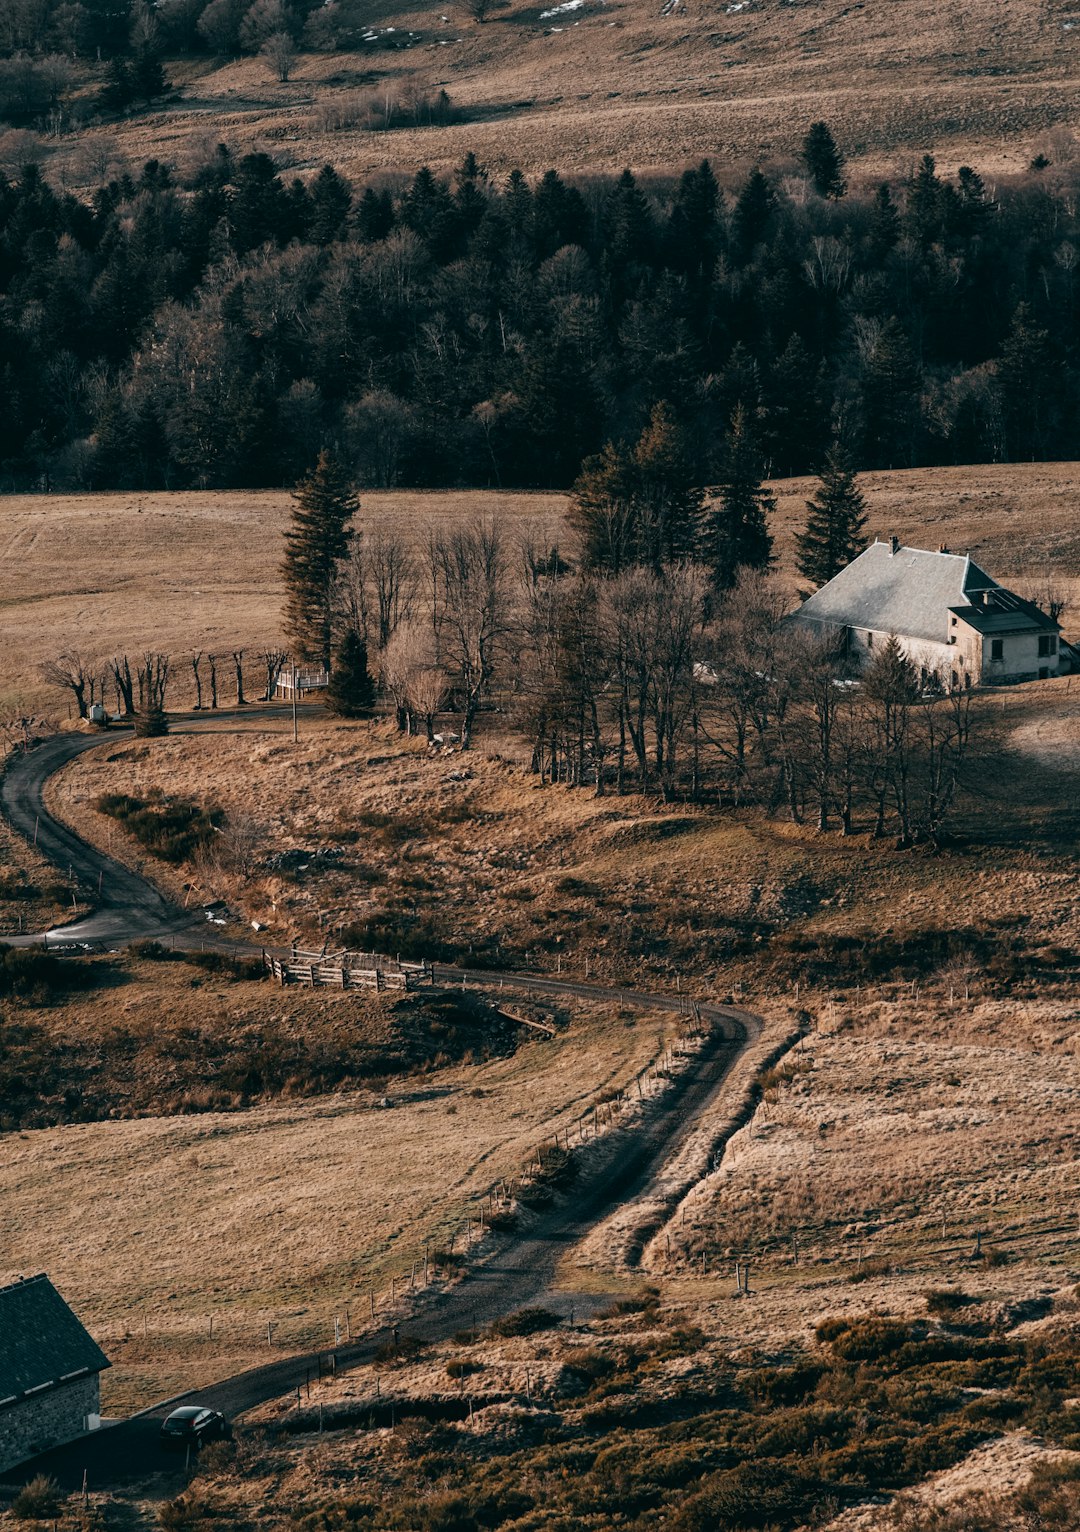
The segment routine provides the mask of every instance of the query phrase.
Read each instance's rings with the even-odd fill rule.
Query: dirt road
[[[510,1237],[451,1290],[431,1298],[415,1317],[401,1324],[402,1332],[426,1342],[440,1341],[542,1299],[566,1310],[575,1304],[574,1294],[550,1295],[557,1266],[567,1252],[618,1205],[638,1196],[678,1149],[722,1086],[736,1058],[761,1029],[758,1017],[731,1007],[702,1003],[698,1012],[711,1029],[705,1045],[660,1100],[650,1118],[634,1132],[625,1131],[625,1153],[579,1177],[572,1196],[538,1219],[523,1237]],[[84,891],[103,890],[91,914],[71,926],[22,940],[74,945],[85,942],[115,947],[152,936],[178,946],[199,940],[235,950],[239,944],[173,905],[146,879],[103,854],[49,814],[43,793],[50,777],[101,737],[59,734],[12,760],[0,786],[0,808],[12,824],[65,872],[69,869]],[[71,1489],[86,1481],[92,1489],[105,1489],[152,1476],[160,1493],[173,1493],[186,1479],[182,1462],[163,1469],[156,1431],[174,1401],[35,1459],[6,1477],[23,1480],[45,1471]],[[284,1357],[185,1396],[236,1417],[262,1403],[284,1395],[332,1366],[339,1371],[368,1362],[388,1334],[386,1328],[331,1351]],[[438,964],[437,978],[477,986],[504,983],[545,993],[570,995],[648,1009],[685,1010],[687,997],[592,985],[535,974],[460,969]],[[579,1314],[589,1300],[577,1299]]]

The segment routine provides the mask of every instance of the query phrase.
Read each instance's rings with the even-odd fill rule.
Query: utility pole
[[[292,720],[293,740],[294,744],[298,742],[297,697],[297,667],[294,661],[292,669],[293,673],[292,678],[293,683],[292,688]]]

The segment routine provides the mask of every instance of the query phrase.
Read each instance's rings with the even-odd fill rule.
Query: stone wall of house
[[[87,1430],[87,1416],[99,1414],[100,1398],[99,1378],[97,1374],[76,1379],[0,1408],[0,1472],[5,1470],[47,1449],[69,1441]]]

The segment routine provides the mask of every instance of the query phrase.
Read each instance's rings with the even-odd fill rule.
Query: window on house
[[[1057,650],[1057,640],[1056,635],[1040,635],[1038,641],[1038,654],[1040,658],[1056,654]]]
[[[991,644],[991,661],[997,661],[1003,660],[1003,639],[992,639]]]

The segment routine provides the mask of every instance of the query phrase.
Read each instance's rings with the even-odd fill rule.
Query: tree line
[[[767,474],[815,471],[836,442],[858,469],[1080,456],[1078,317],[1080,206],[1068,167],[1038,170],[989,191],[974,169],[943,178],[928,155],[906,183],[847,188],[841,154],[820,124],[806,139],[800,175],[732,174],[707,162],[671,176],[492,176],[469,154],[449,179],[425,170],[356,187],[328,166],[307,180],[282,178],[266,154],[233,155],[224,145],[182,174],[157,160],[82,197],[56,191],[33,165],[0,187],[0,371],[7,405],[0,423],[0,483],[6,488],[259,487],[294,483],[327,447],[367,485],[569,486],[608,443],[624,461],[662,404],[679,425],[691,484],[719,482],[739,430]]]

